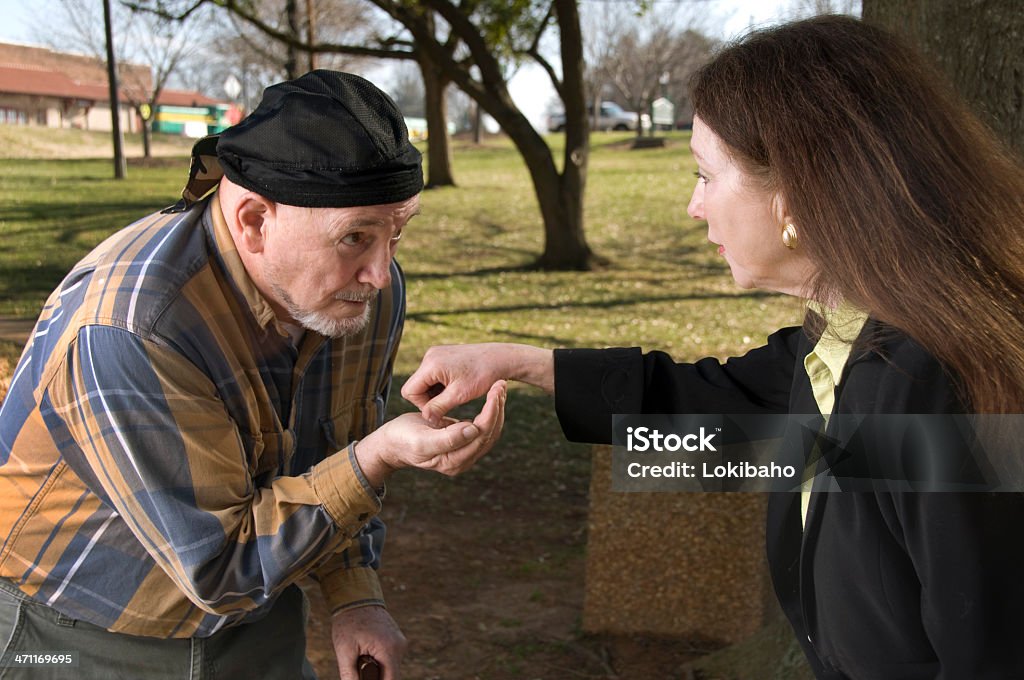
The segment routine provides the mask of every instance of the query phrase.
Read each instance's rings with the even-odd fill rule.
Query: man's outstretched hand
[[[434,470],[446,475],[456,475],[468,469],[495,444],[503,428],[506,393],[506,381],[498,380],[489,386],[486,401],[480,413],[471,421],[459,421],[449,418],[442,418],[432,423],[415,413],[404,414],[386,423],[356,444],[355,453],[359,465],[371,486],[378,486],[395,470],[406,467]]]

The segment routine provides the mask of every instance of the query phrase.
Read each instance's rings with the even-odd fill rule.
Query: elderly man
[[[449,421],[434,430],[416,413],[381,424],[404,315],[404,280],[393,257],[422,190],[421,160],[392,101],[369,82],[350,74],[316,71],[267,89],[258,108],[237,126],[196,144],[190,180],[178,205],[118,231],[78,264],[47,301],[0,412],[0,642],[7,641],[0,667],[32,677],[124,678],[313,678],[304,653],[305,601],[295,581],[308,574],[319,581],[332,611],[333,637],[343,680],[356,677],[357,656],[371,654],[382,664],[384,680],[396,679],[404,640],[385,608],[376,574],[385,529],[377,518],[385,479],[396,468],[415,466],[453,474],[471,465],[496,439],[503,420],[504,382],[496,382],[474,423]]]

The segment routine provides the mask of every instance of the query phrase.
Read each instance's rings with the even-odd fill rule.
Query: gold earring
[[[799,240],[796,228],[792,223],[786,223],[782,231],[782,240],[785,247],[792,250],[797,247]]]

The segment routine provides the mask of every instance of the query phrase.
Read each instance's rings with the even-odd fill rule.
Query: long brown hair
[[[965,401],[976,413],[1024,413],[1024,169],[914,50],[884,31],[848,17],[828,16],[797,22],[750,34],[724,50],[692,77],[691,90],[696,114],[724,141],[735,161],[769,190],[778,191],[799,231],[800,245],[819,271],[810,286],[819,300],[840,296],[911,337],[946,366],[962,385]]]

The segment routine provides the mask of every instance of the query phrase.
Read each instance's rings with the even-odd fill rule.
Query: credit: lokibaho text
[[[693,478],[697,477],[712,478],[759,478],[796,479],[796,469],[790,465],[783,466],[776,463],[757,465],[747,462],[722,462],[721,464],[673,461],[666,464],[658,465],[635,462],[628,463],[626,471],[631,478]],[[626,451],[632,453],[673,453],[681,451],[694,453],[707,452],[719,452],[714,443],[717,432],[709,432],[702,425],[697,431],[682,435],[675,433],[664,434],[656,428],[642,427],[626,427]]]

